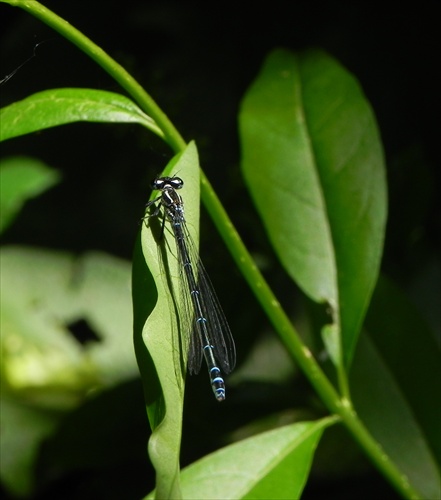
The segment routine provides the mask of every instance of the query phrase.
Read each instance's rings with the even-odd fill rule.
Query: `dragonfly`
[[[184,183],[180,177],[157,177],[152,184],[152,189],[160,191],[160,195],[148,203],[145,208],[154,207],[153,213],[146,217],[158,216],[163,208],[164,212],[162,235],[166,218],[170,222],[176,245],[180,276],[182,293],[188,294],[181,303],[185,309],[182,313],[190,320],[182,323],[190,325],[191,331],[184,333],[189,335],[187,366],[190,374],[198,374],[201,368],[203,357],[205,359],[214,396],[219,401],[225,400],[226,392],[223,374],[228,374],[234,369],[236,361],[236,351],[234,341],[229,326],[207,273],[200,258],[185,221],[183,199],[177,191],[183,187]]]

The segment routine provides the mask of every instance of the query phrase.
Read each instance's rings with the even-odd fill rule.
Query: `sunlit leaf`
[[[260,73],[243,100],[240,116],[243,173],[272,243],[286,271],[313,300],[329,304],[334,327],[328,333],[342,335],[339,343],[327,336],[333,347],[331,353],[335,364],[342,358],[348,365],[351,360],[357,337],[377,278],[383,245],[386,215],[386,188],[382,149],[373,113],[354,77],[333,59],[322,52],[315,51],[297,55],[278,49],[268,57]],[[342,345],[343,356],[337,351]]]
[[[226,447],[207,456],[183,470],[181,479],[183,498],[226,499],[251,498],[256,499],[277,499],[300,498],[308,476],[316,447],[325,428],[335,422],[336,418],[327,418],[320,421],[294,424],[268,431]]]
[[[37,93],[1,109],[0,114],[1,125],[0,130],[0,141],[27,134],[52,127],[77,122],[137,123],[147,128],[157,135],[163,137],[162,132],[151,117],[145,114],[133,101],[122,95],[106,91],[90,89],[72,88],[49,89]]]

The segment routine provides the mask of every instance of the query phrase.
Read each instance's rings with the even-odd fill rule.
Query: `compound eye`
[[[153,188],[151,189],[160,190],[163,188],[164,182],[163,178],[157,178],[152,182],[151,186]]]
[[[174,178],[169,178],[169,184],[175,189],[180,189],[183,187],[184,183],[182,179],[178,177],[172,177]]]
[[[176,190],[182,188],[184,183],[183,184],[183,180],[177,177],[163,177],[159,178],[156,178],[152,183],[151,188],[157,190],[163,190],[167,188],[171,188]]]

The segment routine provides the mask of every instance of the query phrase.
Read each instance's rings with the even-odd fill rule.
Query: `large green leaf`
[[[59,181],[59,175],[57,171],[49,167],[42,162],[33,158],[32,157],[12,157],[1,160],[0,165],[0,234],[11,223],[27,199],[37,196],[42,192],[51,187]]]
[[[386,217],[386,190],[383,155],[373,113],[354,77],[328,55],[314,51],[298,55],[278,49],[268,57],[260,73],[243,100],[240,116],[243,173],[272,243],[286,271],[314,301],[329,303],[334,324],[326,330],[334,362],[340,362],[340,345],[347,365],[351,360],[359,331],[376,281],[382,252]]]
[[[0,141],[27,134],[40,130],[60,125],[82,121],[92,122],[119,123],[137,123],[147,128],[162,138],[162,132],[151,117],[145,114],[133,101],[122,95],[106,91],[77,88],[61,88],[47,90],[37,93],[1,109],[0,114]]]
[[[149,420],[153,431],[149,444],[149,454],[157,474],[157,498],[180,498],[179,479],[180,468],[179,460],[182,426],[182,418],[188,336],[190,334],[180,322],[179,311],[183,308],[175,241],[168,224],[165,224],[163,236],[161,239],[161,221],[154,217],[146,219],[141,231],[142,252],[148,269],[141,263],[139,248],[136,252],[134,267],[135,343],[138,359],[143,380]],[[176,156],[164,171],[164,175],[177,175],[184,180],[184,186],[181,192],[185,205],[186,222],[195,242],[199,242],[199,165],[197,151],[194,143],[190,143],[184,152]],[[152,312],[142,306],[142,300],[151,301],[147,294],[153,295],[157,299]],[[207,397],[212,397],[207,380]],[[145,324],[141,324],[144,317]]]
[[[315,450],[325,428],[335,422],[336,418],[326,418],[319,421],[298,423],[268,431],[228,446],[201,459],[183,470],[181,478],[183,498],[226,499],[251,498],[256,499],[275,499],[300,498],[308,477]],[[153,498],[152,494],[147,498]]]

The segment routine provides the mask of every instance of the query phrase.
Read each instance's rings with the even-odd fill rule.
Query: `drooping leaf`
[[[313,300],[330,304],[334,327],[327,330],[326,343],[330,345],[334,363],[339,363],[342,357],[346,364],[350,363],[358,335],[377,277],[383,245],[386,214],[386,189],[382,150],[373,113],[356,80],[332,58],[321,52],[313,51],[297,55],[278,49],[268,57],[260,73],[243,100],[240,116],[243,173],[271,241],[286,271]]]
[[[17,102],[5,107],[0,110],[0,120],[2,125],[0,129],[0,142],[5,140],[48,128],[81,121],[90,122],[137,123],[147,128],[160,137],[164,136],[152,118],[145,114],[135,103],[125,96],[111,92],[92,89],[72,88],[48,89],[37,93]]]

